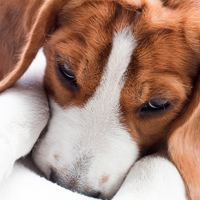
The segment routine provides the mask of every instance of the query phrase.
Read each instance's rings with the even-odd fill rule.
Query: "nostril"
[[[49,180],[54,183],[56,183],[61,186],[73,191],[79,192],[86,195],[87,196],[95,198],[100,198],[101,194],[100,192],[92,191],[87,191],[81,190],[84,188],[80,188],[82,189],[80,190],[77,180],[73,179],[67,181],[69,182],[65,182],[62,178],[60,178],[58,173],[57,173],[53,170],[52,169]]]
[[[58,179],[58,178],[55,172],[52,170],[50,176],[50,181],[54,183],[57,183]]]
[[[94,192],[88,195],[89,196],[95,198],[100,198],[101,194],[100,192]]]

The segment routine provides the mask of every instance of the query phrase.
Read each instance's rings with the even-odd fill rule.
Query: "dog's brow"
[[[81,64],[81,62],[83,66],[86,67],[88,62],[88,60],[85,61],[87,61],[86,64],[82,63],[81,61],[74,57],[67,54],[68,55],[61,54],[61,58],[67,63],[69,63],[73,66],[77,68],[78,66],[73,63],[75,62],[70,62],[69,60],[71,59],[75,61],[79,64]],[[85,57],[86,59],[86,56]]]

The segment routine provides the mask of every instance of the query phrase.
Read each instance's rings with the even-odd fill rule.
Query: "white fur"
[[[24,77],[16,84],[11,88],[0,94],[0,159],[0,164],[1,168],[0,173],[0,182],[8,176],[11,171],[13,165],[15,161],[22,156],[26,155],[32,148],[34,144],[37,140],[41,132],[46,125],[49,117],[49,113],[48,102],[45,93],[41,84],[42,76],[40,76],[41,72],[43,73],[40,68],[44,69],[45,66],[41,59],[45,60],[42,54],[41,50],[36,58],[37,62],[33,62],[30,68]],[[37,67],[39,70],[39,74],[37,77]]]
[[[93,191],[100,191],[103,197],[109,198],[114,195],[119,188],[129,169],[138,157],[138,148],[136,144],[131,138],[129,133],[120,121],[121,117],[119,111],[119,102],[121,90],[125,81],[125,74],[132,54],[136,46],[135,41],[130,29],[127,28],[116,34],[113,39],[113,47],[106,67],[104,71],[100,85],[95,94],[82,108],[78,107],[74,107],[63,109],[52,100],[51,101],[52,116],[47,134],[42,139],[34,152],[34,158],[35,162],[44,173],[50,178],[51,169],[57,172],[60,178],[70,187],[70,182],[77,181],[76,188],[71,188],[87,194]],[[103,177],[108,177],[107,181],[103,183]],[[56,159],[54,155],[58,156]]]
[[[167,159],[166,155],[162,154],[157,154],[150,156],[148,156],[135,163],[134,167],[130,171],[126,179],[118,192],[113,199],[114,200],[172,200],[186,200],[188,199],[183,181],[178,171],[172,163]]]

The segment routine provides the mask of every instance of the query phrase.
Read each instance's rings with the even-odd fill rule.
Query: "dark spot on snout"
[[[101,194],[100,192],[96,192],[92,193],[86,196],[89,196],[95,198],[100,198]]]
[[[50,176],[50,181],[54,183],[57,183],[58,179],[58,178],[55,172],[52,170]]]
[[[82,190],[77,188],[79,188],[78,186],[79,184],[77,180],[73,179],[69,180],[65,180],[61,177],[60,177],[58,173],[57,173],[53,170],[52,169],[50,176],[50,181],[59,185],[62,187],[63,187],[72,191],[80,193],[90,197],[96,198],[100,198],[101,194],[100,192],[96,191],[84,191],[82,187]]]

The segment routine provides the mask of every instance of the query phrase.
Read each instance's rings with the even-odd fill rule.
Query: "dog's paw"
[[[8,140],[6,138],[2,137],[0,137],[0,185],[2,184],[5,179],[9,176],[11,172],[15,161],[13,157],[12,150]]]
[[[128,200],[130,199],[139,200],[188,200],[185,186],[183,181],[178,171],[174,165],[168,159],[166,151],[160,152],[147,156],[136,162],[129,172],[124,182],[119,190],[112,200]]]

